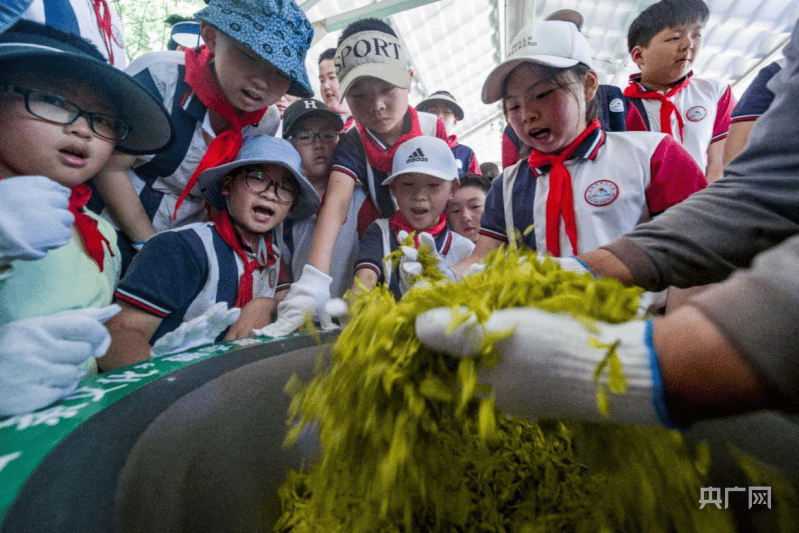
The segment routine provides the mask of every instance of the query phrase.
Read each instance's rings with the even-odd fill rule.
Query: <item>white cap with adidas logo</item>
[[[455,158],[447,142],[436,137],[426,136],[419,136],[408,140],[398,147],[394,155],[392,169],[393,173],[382,182],[384,186],[390,185],[397,176],[410,173],[419,173],[428,175],[448,181],[458,180],[458,170]]]

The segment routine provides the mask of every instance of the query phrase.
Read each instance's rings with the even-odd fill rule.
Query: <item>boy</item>
[[[375,219],[391,216],[396,209],[388,189],[381,184],[390,173],[393,155],[402,142],[421,135],[435,136],[447,141],[446,130],[440,120],[426,113],[419,113],[408,105],[408,90],[412,76],[403,44],[388,24],[376,19],[365,19],[349,25],[342,33],[334,60],[342,94],[353,114],[356,124],[342,135],[333,157],[333,168],[313,236],[308,264],[279,307],[278,321],[265,329],[265,335],[282,336],[296,330],[304,321],[307,310],[317,319],[329,297],[332,278],[328,275],[332,251],[350,211],[356,188],[363,188],[369,198],[358,211],[358,229],[361,234]]]
[[[133,151],[155,152],[171,142],[173,133],[166,110],[147,91],[121,71],[107,64],[97,48],[78,36],[30,21],[20,21],[0,36],[0,172],[3,199],[16,210],[28,210],[29,202],[11,200],[21,194],[18,185],[30,185],[27,195],[38,198],[39,205],[30,213],[19,212],[12,221],[3,216],[0,262],[0,322],[3,326],[3,366],[0,381],[0,414],[39,408],[69,392],[86,372],[94,368],[94,357],[103,354],[107,345],[101,322],[114,313],[114,309],[87,309],[108,306],[119,275],[119,253],[113,228],[83,208],[91,192],[85,184],[106,162],[116,146]],[[13,224],[33,215],[47,218],[20,228]],[[25,342],[11,342],[9,335],[18,337]]]
[[[415,249],[424,244],[433,247],[443,270],[469,256],[474,246],[469,239],[451,231],[444,211],[448,202],[458,188],[458,170],[454,156],[445,141],[432,137],[422,136],[408,140],[399,147],[393,158],[393,173],[384,182],[396,200],[399,209],[389,218],[382,218],[371,224],[359,242],[359,256],[354,275],[369,289],[379,283],[386,283],[398,300],[410,284],[409,277],[420,272],[404,264],[394,270],[387,257],[392,251],[397,250],[406,236],[415,231]],[[413,253],[404,250],[406,259],[414,260]]]
[[[284,138],[288,139],[302,157],[302,173],[311,183],[322,198],[325,194],[332,165],[333,154],[339,139],[337,132],[341,130],[343,123],[340,116],[318,100],[304,99],[296,102],[286,110]],[[355,191],[348,214],[332,252],[333,256],[330,267],[330,274],[333,280],[331,286],[331,294],[340,298],[350,287],[357,248],[357,213],[366,198],[362,191]],[[288,249],[292,250],[291,259],[291,267],[295,280],[299,278],[307,261],[312,235],[316,221],[316,216],[300,221],[284,223],[284,239]]]
[[[722,176],[722,157],[730,123],[730,118],[735,102],[730,86],[713,80],[694,78],[691,69],[701,47],[702,31],[710,12],[702,0],[662,0],[643,11],[631,24],[628,33],[628,47],[631,56],[642,72],[631,76],[629,85],[624,92],[633,104],[627,117],[627,128],[631,131],[659,131],[670,134],[683,144],[704,171],[708,182],[713,182]]]
[[[274,229],[288,216],[299,219],[311,216],[319,206],[319,197],[300,172],[300,156],[287,141],[266,136],[248,138],[234,161],[202,172],[198,187],[204,199],[220,213],[210,222],[198,223],[158,234],[148,242],[134,259],[127,274],[121,281],[115,295],[123,311],[107,324],[113,340],[108,353],[100,362],[102,368],[109,369],[150,358],[151,345],[183,323],[196,319],[223,301],[230,308],[241,308],[248,304],[259,306],[261,323],[234,324],[231,328],[236,334],[227,336],[250,336],[253,328],[266,325],[290,281],[290,272],[282,260]]]
[[[341,98],[339,91],[339,84],[333,60],[336,52],[336,48],[328,48],[319,57],[318,64],[319,72],[320,92],[325,103],[331,110],[339,114],[344,122],[342,132],[348,130],[354,121],[346,101]]]
[[[156,232],[206,219],[202,198],[191,193],[201,171],[231,161],[240,148],[243,135],[274,135],[279,123],[279,114],[273,105],[284,93],[307,98],[313,94],[304,65],[305,54],[312,39],[313,31],[305,15],[292,0],[210,0],[209,5],[194,15],[201,23],[201,35],[206,46],[180,53],[166,51],[145,54],[131,64],[126,70],[170,106],[177,133],[177,140],[169,151],[155,158],[141,158],[122,154],[115,156],[95,182],[112,217],[125,235],[138,247]]]
[[[464,119],[464,113],[462,109],[457,103],[453,95],[447,91],[442,91],[435,92],[416,106],[416,110],[426,112],[437,116],[442,122],[448,132],[452,130],[457,122]],[[465,145],[459,144],[455,135],[450,135],[448,142],[458,163],[459,174],[469,173],[480,174],[481,170],[476,157],[472,149]]]

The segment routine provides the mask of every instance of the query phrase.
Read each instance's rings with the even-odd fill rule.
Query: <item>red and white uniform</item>
[[[668,92],[668,100],[674,104],[677,113],[669,113],[670,127],[664,128],[661,122],[661,100],[653,95],[657,91],[651,91],[640,84],[641,73],[630,76],[630,86],[624,91],[632,103],[627,118],[627,131],[650,131],[671,133],[676,139],[682,143],[704,171],[707,167],[707,150],[712,143],[726,138],[728,134],[731,114],[736,102],[729,85],[713,80],[694,78],[690,72],[683,81]],[[651,95],[643,97],[630,96],[631,91]]]

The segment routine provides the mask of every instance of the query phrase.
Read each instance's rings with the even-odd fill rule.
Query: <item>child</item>
[[[464,174],[459,177],[460,185],[447,205],[446,212],[447,218],[455,232],[466,237],[476,244],[479,234],[481,217],[485,207],[485,199],[491,185],[490,179],[478,174]]]
[[[393,173],[384,182],[396,200],[399,209],[389,218],[382,218],[372,223],[359,241],[359,256],[355,269],[355,275],[368,289],[379,283],[385,283],[399,300],[405,287],[404,278],[407,274],[393,268],[387,256],[402,245],[402,241],[408,234],[416,232],[415,244],[418,249],[420,242],[436,245],[434,251],[440,258],[440,264],[445,267],[454,265],[469,255],[474,247],[470,240],[450,230],[444,211],[454,192],[458,190],[458,170],[454,156],[445,141],[432,137],[422,136],[405,141],[395,153],[393,159]]]
[[[313,96],[304,65],[305,54],[312,40],[313,30],[304,14],[292,0],[210,0],[209,5],[194,15],[201,23],[201,34],[206,46],[180,53],[165,51],[145,54],[131,64],[126,70],[170,106],[177,133],[177,140],[168,152],[153,158],[122,154],[115,156],[96,181],[111,216],[125,235],[139,246],[156,232],[206,219],[202,198],[191,192],[202,170],[231,161],[240,148],[244,135],[274,135],[280,122],[276,108],[267,109],[285,93],[302,97]]]
[[[570,256],[596,248],[629,231],[639,222],[658,214],[706,185],[703,174],[687,152],[669,135],[646,132],[605,132],[599,126],[593,101],[598,83],[596,73],[591,68],[591,50],[587,40],[572,23],[560,21],[545,21],[526,26],[513,41],[509,58],[490,73],[482,89],[482,101],[488,104],[502,99],[504,110],[513,129],[522,141],[533,149],[529,157],[506,170],[492,182],[481,223],[480,237],[472,256],[453,270],[461,276],[470,264],[479,261],[491,250],[509,241],[517,230],[529,247],[558,256]]]
[[[692,77],[691,68],[701,48],[702,30],[709,16],[709,10],[702,0],[662,0],[644,10],[631,24],[628,33],[628,48],[632,58],[642,72],[631,76],[629,85],[624,92],[633,104],[627,118],[627,126],[629,131],[660,131],[671,135],[684,145],[705,173],[709,183],[722,177],[724,144],[729,130],[730,118],[735,102],[730,86],[716,81]]]
[[[318,60],[320,91],[322,98],[329,109],[339,114],[344,122],[342,133],[348,129],[352,125],[353,121],[351,113],[346,101],[342,99],[339,90],[339,83],[333,60],[336,52],[336,48],[328,48],[320,55]]]
[[[319,213],[313,236],[309,260],[299,281],[293,284],[285,300],[280,303],[278,321],[266,328],[265,335],[282,336],[295,330],[304,322],[306,310],[318,317],[329,297],[332,278],[328,275],[332,250],[350,211],[356,188],[363,188],[369,198],[358,211],[358,229],[360,235],[375,219],[391,216],[396,209],[388,189],[381,184],[390,173],[393,156],[401,142],[422,135],[436,136],[446,141],[448,137],[442,123],[435,116],[418,112],[407,104],[411,77],[403,44],[388,25],[378,19],[364,19],[350,25],[342,32],[334,61],[342,95],[346,100],[356,121],[355,125],[342,135],[334,154],[333,169],[329,180],[324,203]]]
[[[620,88],[614,85],[600,84],[596,93],[599,120],[602,128],[607,131],[627,131],[626,120],[629,110],[629,102],[624,96]],[[521,159],[529,156],[529,147],[523,145],[510,126],[508,124],[503,133],[501,153],[503,169],[513,165]],[[547,16],[545,20],[550,21],[564,21],[573,23],[580,32],[583,26],[584,18],[581,13],[570,9],[560,9]]]
[[[340,116],[331,110],[321,101],[310,99],[300,99],[286,110],[284,123],[287,130],[282,133],[300,154],[302,161],[302,173],[311,183],[322,198],[325,194],[332,165],[333,154],[339,139],[338,131],[344,126]],[[350,288],[357,249],[357,214],[366,197],[363,191],[356,190],[346,219],[333,249],[329,273],[332,279],[331,294],[340,297]],[[316,221],[316,216],[299,221],[288,221],[284,223],[283,236],[287,249],[291,251],[291,267],[295,280],[299,278],[307,261],[313,232]]]
[[[121,281],[115,295],[123,311],[107,324],[113,339],[107,356],[100,361],[102,368],[108,369],[150,358],[151,345],[186,321],[190,321],[204,314],[216,304],[224,302],[231,308],[241,308],[249,303],[261,306],[261,323],[235,324],[230,328],[239,336],[250,336],[253,328],[265,326],[290,281],[290,270],[283,264],[274,229],[288,216],[299,219],[311,216],[319,206],[319,197],[300,172],[300,156],[287,141],[266,136],[247,138],[234,161],[202,172],[198,187],[204,199],[219,212],[212,222],[198,223],[158,234],[148,242],[134,259],[127,274]]]
[[[113,309],[87,309],[109,306],[119,275],[120,264],[114,228],[83,208],[91,193],[85,184],[106,162],[116,146],[135,151],[157,151],[170,142],[173,133],[166,110],[150,94],[125,73],[107,64],[97,48],[78,36],[30,21],[20,21],[0,36],[0,179],[4,185],[1,195],[9,203],[19,185],[30,185],[27,194],[38,199],[38,207],[22,201],[12,202],[16,210],[34,209],[29,213],[19,212],[12,221],[4,217],[0,247],[0,324],[5,325],[2,378],[12,379],[12,407],[6,401],[7,383],[0,383],[2,394],[0,414],[41,407],[68,392],[86,372],[94,369],[94,359],[107,349],[101,322],[114,313]],[[17,229],[13,225],[33,216],[44,218]],[[8,334],[29,332],[16,335],[26,343],[11,343]],[[32,386],[20,391],[24,382]]]
[[[442,122],[448,132],[452,130],[457,122],[464,119],[464,113],[462,109],[457,103],[453,95],[447,91],[441,91],[435,92],[416,106],[416,110],[436,115]],[[481,170],[476,157],[472,149],[465,145],[459,144],[455,135],[450,135],[448,142],[458,163],[459,174],[469,173],[480,174]]]

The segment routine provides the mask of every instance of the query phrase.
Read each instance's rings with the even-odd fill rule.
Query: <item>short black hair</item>
[[[637,46],[648,46],[653,37],[665,29],[698,22],[702,25],[706,24],[709,17],[709,9],[703,0],[661,0],[643,11],[634,19],[629,28],[627,38],[628,52]]]
[[[318,59],[318,66],[322,61],[327,60],[333,60],[334,56],[335,56],[336,48],[329,48],[327,49],[321,53]]]
[[[459,176],[460,188],[468,187],[470,186],[479,188],[486,193],[490,190],[491,182],[489,178],[475,173],[466,173]]]
[[[340,46],[342,42],[352,35],[360,32],[369,31],[377,31],[389,34],[397,38],[397,35],[390,25],[382,20],[375,18],[366,18],[352,23],[345,28],[339,38],[337,46]]]

